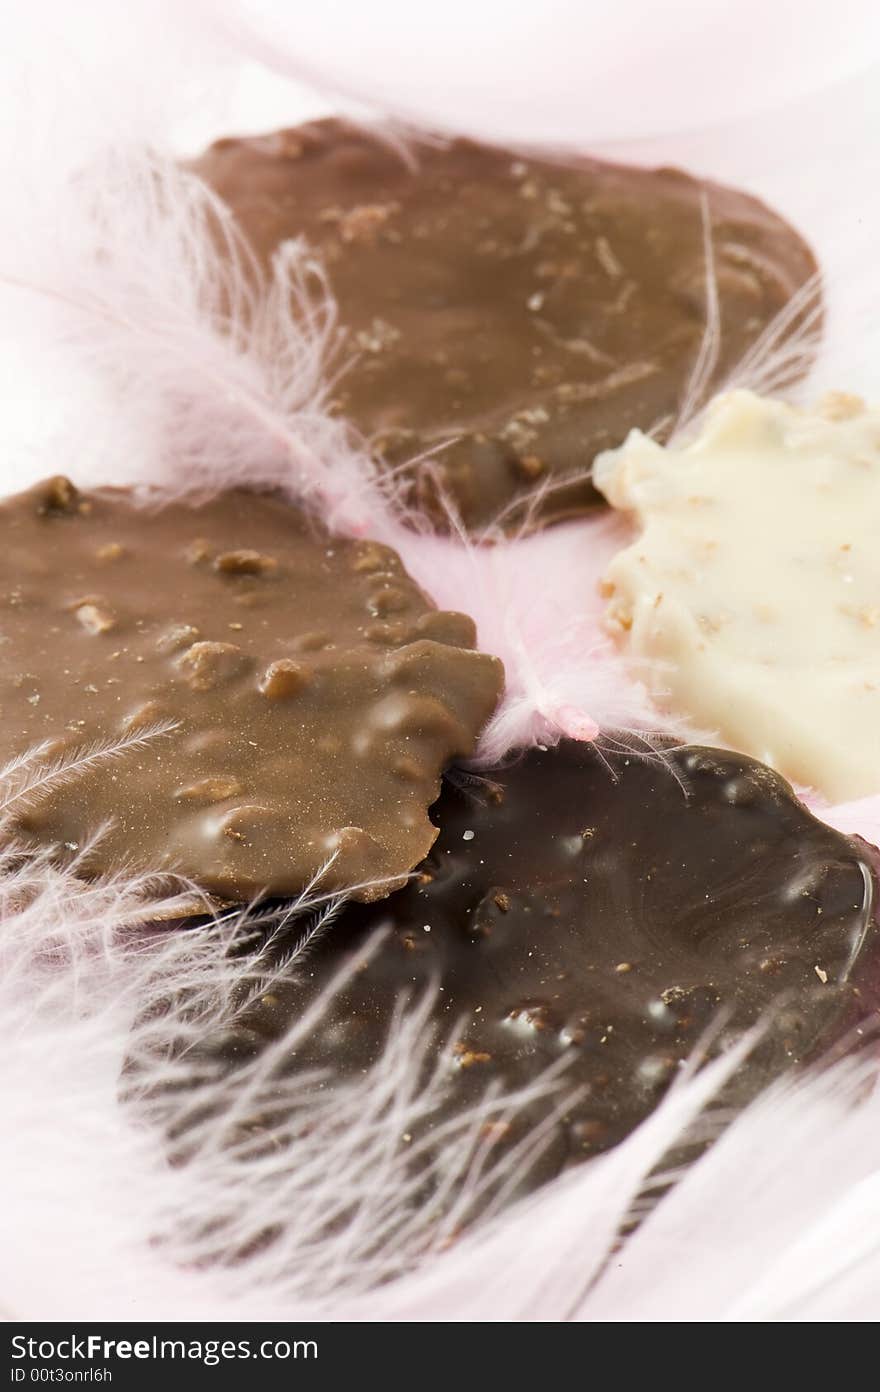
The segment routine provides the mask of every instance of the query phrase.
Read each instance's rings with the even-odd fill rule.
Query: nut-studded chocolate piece
[[[327,119],[259,138],[219,140],[194,166],[229,205],[265,265],[283,240],[303,235],[324,260],[354,360],[337,383],[334,407],[371,440],[377,457],[398,466],[439,447],[431,460],[411,466],[413,500],[442,520],[435,483],[440,480],[468,527],[479,528],[508,508],[507,523],[522,521],[524,495],[545,483],[550,486],[539,510],[545,521],[572,515],[602,501],[584,474],[598,451],[621,443],[633,426],[665,436],[681,405],[700,351],[707,320],[705,216],[711,237],[720,322],[720,348],[714,369],[703,383],[704,396],[719,385],[817,267],[803,239],[775,213],[745,194],[668,169],[638,169],[585,159],[564,165],[470,143],[410,143],[406,159],[391,143],[339,120]],[[576,472],[581,480],[566,487],[562,481]]]
[[[438,611],[407,575],[396,553],[381,544],[334,539],[294,508],[274,497],[234,491],[197,506],[179,502],[145,508],[119,489],[81,495],[65,480],[54,480],[0,504],[0,634],[0,759],[4,762],[47,740],[46,764],[155,726],[174,725],[169,733],[111,763],[104,758],[35,789],[18,822],[37,842],[77,848],[105,822],[110,822],[91,858],[96,870],[130,867],[178,870],[209,891],[239,901],[262,891],[293,895],[325,867],[321,889],[361,885],[364,900],[384,894],[426,854],[437,834],[426,812],[438,794],[441,771],[452,758],[469,754],[499,695],[503,672],[497,659],[473,652],[474,624],[464,615]]]
[[[548,1065],[568,1059],[563,1088],[583,1091],[559,1122],[533,1182],[617,1142],[649,1113],[703,1040],[716,1051],[744,1028],[766,1020],[766,1035],[728,1089],[725,1101],[742,1102],[775,1074],[820,1052],[880,1004],[880,937],[874,915],[875,853],[814,820],[776,773],[743,756],[696,747],[679,748],[658,759],[599,755],[592,746],[567,743],[552,751],[534,750],[484,788],[446,786],[435,810],[441,833],[418,878],[379,906],[347,909],[289,982],[248,1011],[237,1049],[256,1050],[323,988],[346,955],[358,952],[373,930],[385,925],[389,936],[333,1002],[326,1021],[297,1052],[296,1067],[355,1073],[378,1056],[398,996],[440,985],[434,1019],[451,1046],[447,1052],[449,1113],[474,1104],[490,1080],[511,1088],[532,1082]],[[555,1098],[535,1103],[496,1139],[513,1145],[557,1103]]]

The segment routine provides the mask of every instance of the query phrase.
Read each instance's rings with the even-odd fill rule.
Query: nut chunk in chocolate
[[[814,820],[778,775],[746,757],[697,747],[678,748],[659,758],[601,757],[592,746],[567,743],[552,751],[534,750],[484,788],[446,786],[434,811],[441,833],[418,878],[379,906],[350,906],[290,981],[248,1012],[240,1049],[259,1048],[259,1038],[276,1034],[330,979],[345,955],[358,952],[373,929],[385,925],[389,935],[331,1005],[328,1019],[297,1052],[296,1067],[355,1072],[379,1056],[397,997],[439,984],[435,1022],[448,1041],[448,1113],[475,1103],[490,1080],[510,1088],[530,1083],[549,1065],[567,1059],[564,1087],[583,1091],[555,1128],[552,1144],[533,1180],[619,1141],[650,1112],[713,1023],[724,1026],[714,1048],[764,1017],[768,1032],[727,1093],[728,1102],[742,1101],[777,1073],[837,1040],[880,1002],[880,944],[874,916],[874,853]],[[512,1145],[557,1103],[555,1098],[534,1103],[497,1140]]]
[[[439,791],[441,771],[452,758],[469,755],[498,698],[503,672],[497,659],[474,652],[474,624],[464,615],[437,611],[387,546],[332,538],[296,509],[273,497],[234,491],[197,506],[179,502],[145,508],[120,489],[81,495],[65,480],[54,480],[0,504],[0,634],[0,760],[7,761],[48,739],[47,759],[56,759],[142,729],[173,723],[169,734],[37,792],[20,817],[22,828],[39,843],[77,848],[104,823],[110,823],[91,859],[96,871],[133,867],[177,870],[217,895],[240,900],[262,891],[295,894],[326,866],[321,888],[360,886],[360,898],[380,897],[427,853],[437,834],[426,813]]]
[[[391,143],[339,120],[323,120],[261,138],[218,141],[196,164],[197,171],[226,201],[265,266],[284,240],[303,235],[324,261],[348,337],[350,365],[335,387],[335,408],[372,442],[377,457],[396,467],[440,446],[433,458],[411,468],[412,500],[438,516],[436,480],[440,480],[468,526],[479,529],[508,507],[511,525],[522,519],[521,499],[538,485],[552,485],[539,509],[546,520],[572,515],[602,501],[584,475],[598,451],[621,443],[633,426],[665,436],[680,409],[701,348],[707,320],[705,216],[709,218],[720,323],[719,356],[702,387],[706,396],[725,379],[817,266],[804,240],[774,212],[746,194],[669,169],[640,169],[585,159],[554,163],[468,142],[410,142],[407,159]],[[576,471],[581,482],[555,486]]]

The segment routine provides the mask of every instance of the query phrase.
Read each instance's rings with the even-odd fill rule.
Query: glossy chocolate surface
[[[55,479],[0,504],[0,763],[49,742],[37,770],[170,723],[170,731],[41,784],[18,810],[20,827],[39,843],[76,850],[104,823],[108,827],[90,859],[95,871],[137,868],[178,870],[207,890],[237,901],[261,892],[295,894],[328,863],[321,889],[369,884],[357,892],[365,899],[382,895],[427,853],[437,833],[426,812],[439,792],[441,771],[452,758],[468,755],[499,694],[503,673],[497,659],[473,652],[474,626],[467,616],[437,611],[387,546],[333,539],[296,509],[273,497],[233,491],[198,506],[183,502],[145,508],[117,489],[81,495],[67,480]]]
[[[335,1000],[326,1019],[288,1066],[327,1068],[331,1077],[356,1073],[380,1054],[394,1004],[403,992],[416,999],[434,981],[439,987],[434,1017],[448,1067],[447,1115],[476,1101],[490,1081],[509,1089],[535,1080],[547,1066],[568,1058],[562,1089],[583,1089],[554,1128],[550,1146],[531,1178],[534,1183],[619,1141],[647,1116],[711,1027],[719,1026],[712,1052],[764,1017],[768,1033],[727,1090],[725,1102],[743,1102],[776,1074],[824,1052],[880,1004],[880,944],[874,913],[875,853],[814,820],[775,773],[743,756],[690,746],[654,759],[597,754],[591,746],[568,743],[555,750],[535,750],[485,785],[446,786],[434,812],[441,835],[414,882],[378,906],[348,908],[282,985],[249,1010],[237,1034],[217,1045],[228,1059],[258,1050],[315,997],[349,954],[360,952],[373,931],[385,926],[389,937]],[[513,1146],[558,1103],[559,1097],[533,1103],[493,1140]]]
[[[564,166],[458,140],[448,144],[408,141],[406,157],[391,142],[330,118],[264,137],[218,141],[194,166],[231,207],[260,260],[267,266],[282,240],[304,236],[325,262],[353,361],[335,387],[335,408],[372,441],[377,457],[398,466],[442,445],[430,461],[409,469],[412,501],[438,517],[438,478],[469,527],[480,528],[509,507],[508,524],[521,522],[523,497],[542,483],[553,485],[538,510],[545,520],[573,515],[602,501],[584,474],[598,451],[621,443],[633,426],[664,435],[680,409],[707,325],[704,202],[710,221],[720,320],[720,351],[703,396],[719,386],[788,300],[817,269],[804,240],[774,212],[745,194],[668,169],[646,170],[586,160]],[[581,481],[556,486],[575,472]]]

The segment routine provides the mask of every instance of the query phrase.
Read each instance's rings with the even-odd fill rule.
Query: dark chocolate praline
[[[603,503],[587,474],[597,452],[620,444],[634,426],[664,438],[682,408],[702,348],[713,291],[717,291],[716,358],[703,353],[706,371],[695,405],[719,388],[781,310],[816,272],[816,261],[802,237],[766,205],[739,191],[670,168],[643,169],[582,158],[560,162],[459,140],[396,139],[329,118],[263,137],[219,140],[194,166],[226,202],[264,268],[286,240],[303,237],[324,263],[346,335],[346,368],[335,382],[332,407],[370,441],[377,459],[406,472],[410,502],[443,523],[438,483],[470,529],[479,530],[503,513],[509,527],[523,523],[526,496],[549,484],[536,515],[545,522],[573,515]]]
[[[247,1011],[237,1031],[205,1046],[232,1065],[259,1050],[324,990],[333,973],[383,927],[389,936],[332,1002],[324,1021],[285,1066],[294,1070],[327,1069],[330,1078],[353,1075],[380,1057],[395,1002],[438,987],[433,1017],[449,1074],[445,1102],[434,1124],[477,1101],[490,1079],[509,1089],[525,1085],[565,1057],[564,1088],[583,1090],[553,1130],[551,1143],[529,1178],[532,1185],[622,1140],[655,1106],[702,1042],[714,1054],[761,1020],[767,1032],[724,1093],[725,1103],[740,1104],[791,1066],[815,1059],[875,1017],[880,999],[880,940],[875,919],[876,853],[815,820],[776,773],[744,756],[698,747],[671,748],[660,757],[600,753],[591,745],[567,742],[552,750],[535,749],[487,782],[447,783],[433,813],[441,828],[437,842],[411,884],[379,905],[348,907],[281,985]],[[531,1104],[493,1139],[500,1148],[515,1144],[559,1102],[558,1095]],[[280,949],[288,951],[302,930],[294,925]]]

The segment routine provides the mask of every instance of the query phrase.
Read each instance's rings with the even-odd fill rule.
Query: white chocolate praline
[[[659,704],[714,731],[719,741],[765,761],[794,781],[809,785],[836,801],[880,792],[880,413],[843,394],[828,398],[818,413],[810,413],[740,390],[715,399],[696,440],[664,448],[634,430],[622,446],[597,457],[594,480],[612,505],[631,514],[642,535],[613,559],[605,577],[610,598],[606,621],[626,645]]]

